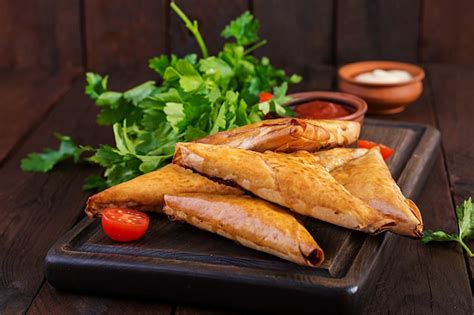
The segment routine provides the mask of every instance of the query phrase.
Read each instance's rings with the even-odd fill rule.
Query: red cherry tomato
[[[106,208],[102,214],[102,225],[104,232],[113,240],[123,242],[136,240],[142,237],[148,229],[149,223],[149,218],[145,213],[135,210],[123,208]]]
[[[269,101],[270,100],[273,98],[273,94],[272,94],[268,92],[263,92],[259,93],[259,101],[260,103]]]
[[[386,160],[394,153],[394,149],[391,148],[382,144],[378,144],[374,142],[366,140],[358,140],[357,143],[357,147],[360,148],[364,148],[369,149],[375,147],[373,146],[378,146],[380,150],[382,157]]]

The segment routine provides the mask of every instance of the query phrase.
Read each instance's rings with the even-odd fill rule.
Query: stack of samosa
[[[341,226],[374,234],[387,230],[412,237],[421,237],[423,229],[421,215],[415,204],[410,200],[405,198],[393,179],[378,149],[360,149],[338,148],[355,142],[359,138],[360,124],[348,121],[312,120],[290,118],[282,118],[262,122],[215,134],[191,143],[177,143],[173,164],[108,189],[89,198],[86,209],[88,216],[99,216],[105,207],[125,207],[146,211],[163,212],[172,219],[182,221],[233,240],[245,246],[271,254],[302,265],[317,266],[325,259],[323,251],[303,225],[291,213],[293,212]]]

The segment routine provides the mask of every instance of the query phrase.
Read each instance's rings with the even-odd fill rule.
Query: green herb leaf
[[[128,101],[137,106],[140,102],[150,95],[155,89],[155,82],[153,81],[148,81],[135,87],[129,90],[123,94],[124,99]]]
[[[181,60],[177,62],[176,67],[177,70],[180,74],[180,85],[185,92],[191,92],[196,90],[200,87],[203,82],[203,80],[200,74],[194,68],[192,64],[185,60]]]
[[[60,145],[58,150],[45,149],[43,153],[30,153],[26,158],[21,160],[21,168],[23,171],[36,172],[41,172],[45,173],[52,169],[56,164],[66,159],[71,158],[77,163],[80,159],[82,153],[93,150],[91,147],[79,147],[74,143],[70,137],[59,134],[56,134],[56,136],[60,141]]]
[[[251,44],[258,40],[258,36],[259,24],[258,20],[254,19],[253,15],[249,11],[245,11],[241,16],[234,20],[230,22],[230,24],[225,27],[221,34],[222,37],[227,38],[234,37],[238,45],[246,45]]]
[[[108,78],[107,76],[103,77],[98,74],[92,73],[93,72],[90,72],[86,73],[86,81],[87,83],[85,89],[85,94],[91,97],[91,99],[95,100],[103,93],[107,90],[107,82]]]
[[[164,76],[165,71],[168,66],[170,66],[170,61],[167,55],[160,55],[160,56],[151,58],[149,61],[148,66],[162,77]]]
[[[184,120],[185,117],[183,105],[182,103],[168,102],[164,108],[164,112],[167,116],[166,117],[167,120],[176,131],[179,131],[180,129],[179,123]]]
[[[464,238],[472,238],[474,231],[474,218],[473,209],[474,211],[473,203],[471,197],[463,202],[463,204],[456,206],[456,212],[458,220],[458,225],[459,231],[458,235],[448,234],[442,231],[426,231],[421,241],[426,244],[427,243],[435,241],[439,242],[454,241],[459,243],[470,257],[474,256],[470,249],[464,241]]]
[[[469,198],[463,202],[463,204],[456,207],[456,211],[458,219],[460,231],[460,238],[472,238],[474,233],[474,215],[473,211],[474,209],[472,200]]]
[[[113,108],[117,108],[121,99],[123,95],[122,93],[110,91],[106,91],[99,95],[96,99],[96,104],[101,107],[105,106]]]
[[[434,241],[442,242],[449,241],[457,241],[457,236],[455,235],[448,234],[442,231],[433,231],[429,230],[424,232],[424,235],[422,239],[422,242],[426,244],[427,243]]]

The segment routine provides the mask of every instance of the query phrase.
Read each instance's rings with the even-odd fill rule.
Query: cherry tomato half
[[[357,147],[360,148],[364,148],[369,149],[375,146],[379,146],[380,151],[383,158],[386,160],[394,153],[394,149],[391,148],[382,144],[378,144],[374,142],[366,140],[358,140],[357,143]]]
[[[273,98],[273,94],[272,94],[268,92],[263,92],[259,93],[259,101],[260,103],[268,101],[272,99]]]
[[[149,223],[149,218],[145,213],[135,210],[123,208],[106,208],[102,214],[102,226],[104,231],[112,240],[117,241],[124,242],[136,240],[142,237],[148,229]]]

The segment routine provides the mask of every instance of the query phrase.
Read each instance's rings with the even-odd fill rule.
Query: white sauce
[[[414,77],[408,72],[403,70],[388,70],[376,69],[369,72],[362,73],[356,76],[354,80],[358,82],[369,83],[396,83],[405,82],[410,80]]]

